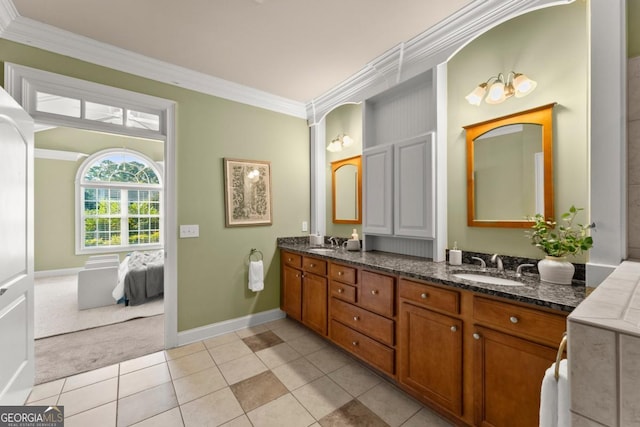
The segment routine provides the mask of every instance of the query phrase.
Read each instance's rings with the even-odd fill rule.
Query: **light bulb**
[[[490,85],[489,92],[485,100],[489,104],[497,104],[502,102],[506,99],[505,92],[505,87],[504,83],[500,80],[499,80]]]
[[[344,135],[342,139],[342,144],[344,147],[348,147],[352,145],[353,143],[353,139],[349,136],[348,135]]]

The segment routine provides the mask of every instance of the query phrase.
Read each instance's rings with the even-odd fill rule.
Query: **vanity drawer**
[[[331,320],[331,339],[339,345],[381,370],[392,375],[394,374],[394,367],[395,351],[388,347],[346,326],[335,320]]]
[[[326,276],[327,272],[327,262],[320,259],[303,256],[302,266],[303,270],[320,275]]]
[[[330,281],[330,292],[331,296],[340,299],[350,302],[355,303],[356,301],[356,287],[349,285],[333,281]]]
[[[344,283],[354,284],[357,283],[357,269],[352,267],[336,264],[330,263],[330,278]]]
[[[288,252],[282,252],[282,257],[285,264],[292,267],[297,268],[301,268],[302,266],[302,256],[294,253]]]
[[[439,310],[454,314],[459,314],[460,310],[460,293],[457,291],[444,289],[434,286],[404,279],[400,279],[399,290],[399,297],[413,302],[422,306]]]
[[[542,341],[554,347],[558,346],[563,334],[566,330],[566,317],[543,311],[514,305],[506,302],[502,302],[480,297],[474,297],[474,316],[475,320],[488,326],[492,326],[504,329]]]
[[[394,316],[394,306],[395,278],[393,277],[367,271],[362,271],[360,287],[361,291],[359,295],[359,304],[363,307],[382,315],[390,317]]]
[[[331,317],[346,325],[373,338],[390,346],[394,346],[394,321],[334,298],[331,301]]]

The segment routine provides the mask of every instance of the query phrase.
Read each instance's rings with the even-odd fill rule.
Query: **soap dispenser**
[[[346,249],[350,251],[356,251],[360,250],[360,242],[358,236],[357,230],[355,229],[354,228],[350,239],[346,241]]]

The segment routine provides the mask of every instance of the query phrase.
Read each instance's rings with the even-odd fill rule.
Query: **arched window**
[[[112,149],[98,152],[88,158],[80,167],[76,178],[77,194],[77,252],[84,253],[139,249],[149,249],[161,247],[163,243],[162,228],[162,201],[163,191],[161,171],[153,161],[142,154],[128,150]]]

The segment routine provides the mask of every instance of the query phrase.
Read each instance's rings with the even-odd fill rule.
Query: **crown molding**
[[[0,0],[0,37],[10,40],[120,71],[136,75],[172,85],[300,118],[307,119],[305,104],[182,67],[151,58],[82,36],[27,18],[19,16],[11,0]]]

